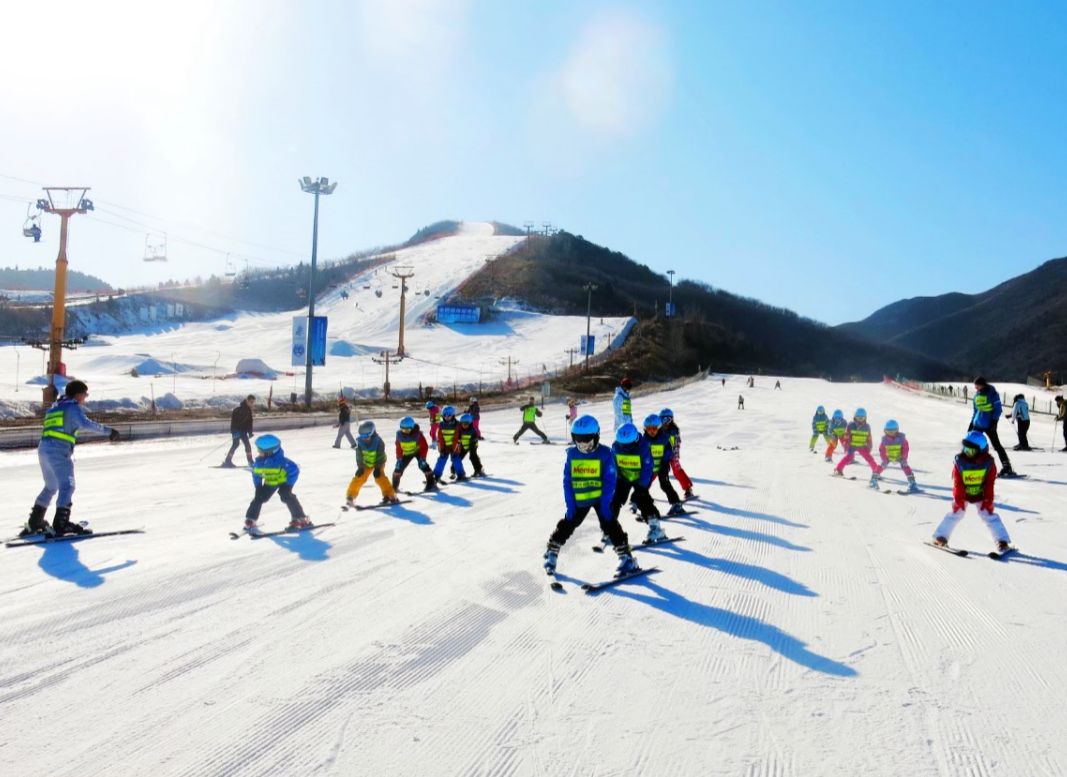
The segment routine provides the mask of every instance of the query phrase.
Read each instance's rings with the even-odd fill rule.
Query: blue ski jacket
[[[299,476],[299,468],[296,463],[285,457],[283,450],[280,448],[268,455],[260,454],[255,460],[253,467],[253,483],[257,488],[263,485],[274,487],[286,484],[294,486]]]
[[[1002,412],[1002,405],[999,394],[993,385],[987,385],[974,394],[973,401],[974,413],[971,424],[972,428],[979,431],[987,431],[997,424]]]
[[[611,449],[599,444],[594,450],[588,453],[581,452],[576,447],[568,449],[563,472],[563,484],[568,518],[573,518],[577,507],[599,505],[604,515],[611,515],[610,508],[616,485],[617,473],[614,454]]]
[[[618,475],[645,489],[649,488],[655,474],[653,460],[649,444],[646,439],[642,438],[636,442],[626,445],[615,442],[612,447],[616,462]]]
[[[70,450],[74,447],[79,430],[86,429],[107,435],[111,432],[111,428],[97,423],[88,418],[76,399],[64,397],[53,404],[45,414],[42,432],[42,445],[57,446]]]

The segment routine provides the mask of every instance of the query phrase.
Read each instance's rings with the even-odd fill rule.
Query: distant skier
[[[774,390],[781,390],[781,385],[780,380],[776,380],[774,388]]]
[[[953,470],[953,499],[952,510],[941,522],[934,534],[934,543],[941,546],[947,546],[954,528],[964,516],[967,504],[978,504],[978,513],[993,536],[997,552],[1004,552],[1010,548],[1010,537],[1001,519],[994,511],[994,486],[997,475],[997,467],[988,452],[988,445],[985,435],[973,430],[963,440],[961,452],[955,456]]]
[[[1002,465],[1000,475],[1005,478],[1012,478],[1017,476],[1012,467],[1008,456],[999,439],[997,428],[1002,412],[1002,406],[999,394],[993,386],[987,383],[984,377],[979,376],[974,380],[975,393],[973,399],[974,414],[967,431],[977,431],[985,433],[996,452]]]
[[[1032,450],[1028,442],[1028,431],[1031,423],[1028,404],[1023,394],[1017,394],[1013,400],[1013,406],[1010,417],[1016,426],[1018,438],[1018,444],[1012,449],[1026,451]]]
[[[350,447],[355,448],[357,444],[350,430],[351,420],[351,412],[347,402],[344,396],[338,397],[338,419],[337,428],[338,430],[333,448],[341,448],[340,444],[343,437],[347,437]]]
[[[230,432],[232,439],[232,444],[221,466],[226,468],[235,466],[232,460],[233,456],[239,445],[243,444],[245,450],[248,466],[253,466],[253,457],[249,440],[253,433],[253,409],[255,402],[255,396],[250,394],[231,412]]]
[[[467,479],[463,468],[460,444],[458,437],[459,425],[453,406],[445,406],[441,412],[441,419],[438,426],[437,441],[438,459],[434,467],[433,474],[436,482],[441,483],[446,461],[450,462],[451,473],[455,475],[457,481],[463,481]]]
[[[670,470],[670,462],[673,457],[673,450],[668,433],[663,427],[663,422],[660,416],[656,414],[651,414],[644,419],[644,438],[649,445],[653,461],[654,473],[661,489],[666,496],[670,505],[667,513],[668,517],[679,515],[685,512],[678,494],[670,483],[668,477]]]
[[[835,409],[829,423],[828,431],[829,435],[829,443],[825,455],[825,462],[832,462],[832,455],[837,446],[843,439],[847,432],[847,423],[844,417],[843,411],[839,409]]]
[[[480,406],[478,398],[472,396],[469,400],[469,404],[466,413],[472,417],[472,423],[477,439],[482,441],[484,438],[480,430]]]
[[[299,475],[299,467],[291,460],[285,457],[279,438],[272,434],[265,434],[256,439],[257,456],[253,463],[252,478],[255,489],[255,494],[246,512],[244,531],[255,534],[259,531],[258,520],[262,507],[277,492],[281,500],[289,510],[291,519],[287,529],[296,530],[311,527],[311,523],[305,515],[302,507],[293,490]]]
[[[884,471],[891,463],[898,463],[906,477],[908,482],[908,492],[913,493],[919,490],[912,470],[908,464],[909,445],[905,436],[900,430],[898,422],[891,419],[885,423],[884,434],[879,447],[879,451],[881,462],[880,473]]]
[[[367,420],[359,424],[356,453],[357,469],[346,490],[346,500],[348,505],[352,506],[368,477],[372,476],[381,491],[383,504],[399,502],[389,479],[384,474],[387,457],[384,441],[377,433],[373,421]]]
[[[565,424],[569,435],[570,429],[577,417],[577,400],[570,396],[567,400],[567,411],[565,417]]]
[[[1055,396],[1055,402],[1057,406],[1057,413],[1054,425],[1058,422],[1061,426],[1061,430],[1064,438],[1065,447],[1061,449],[1061,452],[1067,452],[1067,416],[1067,402],[1062,395]]]
[[[406,416],[400,420],[395,440],[395,450],[397,459],[393,471],[391,484],[395,493],[399,488],[400,481],[404,471],[411,462],[415,461],[426,480],[424,491],[433,491],[437,490],[436,482],[431,468],[427,461],[428,451],[428,444],[424,435],[418,425],[412,417]]]
[[[474,419],[471,414],[466,413],[459,417],[459,427],[457,433],[457,439],[459,447],[459,459],[461,460],[469,456],[471,464],[473,468],[472,477],[484,477],[485,475],[478,451],[479,443],[479,438],[474,427]]]
[[[815,446],[820,436],[824,438],[829,445],[832,441],[829,429],[829,418],[826,413],[824,406],[819,405],[816,410],[812,420],[812,435],[809,444],[809,451],[815,453]]]
[[[614,421],[616,430],[626,423],[633,423],[632,414],[632,403],[630,393],[632,387],[632,383],[629,377],[623,377],[616,388],[613,399]]]
[[[842,478],[844,468],[853,462],[857,454],[867,462],[871,469],[872,473],[870,484],[871,488],[878,488],[880,469],[871,455],[872,443],[872,436],[871,429],[867,421],[867,414],[864,408],[858,408],[855,412],[853,421],[848,424],[843,440],[847,451],[845,456],[837,466],[833,474]]]
[[[424,406],[428,413],[430,424],[430,448],[436,448],[437,433],[440,417],[440,407],[432,400],[428,400]]]
[[[513,442],[518,445],[518,439],[528,430],[532,431],[540,437],[544,443],[549,444],[551,440],[536,426],[536,418],[542,416],[542,411],[537,408],[535,398],[530,396],[527,403],[520,408],[523,420],[522,425],[513,437]]]
[[[675,421],[673,411],[669,408],[663,408],[659,414],[663,424],[663,429],[671,445],[673,453],[669,463],[671,470],[683,491],[683,498],[687,500],[696,498],[692,481],[683,468],[680,461],[680,451],[681,439],[680,430]]]
[[[576,420],[570,433],[574,446],[567,449],[563,473],[563,484],[566,512],[549,538],[544,556],[544,568],[550,575],[555,572],[559,553],[562,547],[584,520],[591,509],[596,511],[602,532],[609,538],[619,558],[616,576],[624,575],[639,570],[638,565],[632,554],[627,535],[612,512],[611,505],[617,481],[617,472],[614,456],[610,449],[600,444],[600,425],[593,416],[585,415]]]
[[[744,400],[743,395],[739,395],[738,400],[738,404],[737,408],[743,410],[744,408]]]
[[[88,395],[88,387],[82,380],[71,380],[66,385],[63,396],[45,412],[41,440],[38,446],[38,458],[45,486],[35,499],[27,522],[20,536],[35,534],[55,535],[68,534],[85,534],[91,531],[70,520],[75,483],[73,453],[80,430],[88,430],[108,435],[112,443],[119,439],[119,432],[113,428],[94,422],[86,416],[82,407]],[[44,519],[53,498],[58,493],[57,506],[52,526]]]
[[[633,424],[625,424],[616,431],[613,451],[618,475],[611,503],[611,512],[617,521],[622,507],[629,500],[635,504],[642,518],[648,522],[649,531],[646,541],[652,542],[664,539],[666,535],[659,524],[659,513],[650,495],[649,490],[655,471],[649,444]]]

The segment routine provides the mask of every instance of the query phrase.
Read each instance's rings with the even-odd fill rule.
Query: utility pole
[[[568,354],[570,358],[570,368],[573,369],[574,365],[574,356],[578,353],[579,349],[572,347],[570,348],[564,349],[564,353]]]
[[[390,273],[395,277],[399,279],[401,292],[400,305],[399,336],[399,342],[397,352],[397,357],[404,357],[406,354],[404,344],[405,318],[406,310],[406,290],[407,292],[406,280],[414,276],[413,268],[406,266],[398,266]]]
[[[671,318],[673,315],[673,278],[676,273],[672,268],[665,273],[669,276],[670,285],[669,286],[669,297],[668,306],[666,310],[666,317]]]
[[[510,355],[505,359],[500,359],[499,362],[502,365],[507,364],[507,380],[509,387],[512,382],[512,366],[520,364],[518,360],[514,360]]]
[[[388,402],[390,395],[390,380],[389,376],[390,358],[390,351],[382,351],[380,354],[381,358],[376,358],[372,357],[372,361],[376,363],[385,365],[385,380],[383,388],[384,399]]]
[[[306,330],[307,334],[305,344],[306,359],[305,390],[305,406],[310,410],[312,398],[312,381],[313,365],[311,341],[313,331],[315,295],[314,290],[314,282],[317,259],[317,240],[319,205],[319,197],[332,194],[337,186],[337,182],[330,183],[328,178],[321,177],[315,182],[310,177],[305,176],[298,181],[303,191],[314,195],[313,235],[311,261],[308,285],[308,318]]]
[[[592,291],[596,290],[598,286],[591,283],[587,283],[582,288],[587,291],[587,327],[584,370],[588,372],[590,352],[591,324],[591,297]]]
[[[55,271],[52,321],[48,346],[47,383],[42,392],[43,403],[46,407],[52,404],[58,396],[58,390],[55,385],[55,375],[66,376],[65,366],[62,361],[62,347],[74,348],[78,343],[64,339],[65,319],[65,303],[68,265],[67,252],[68,223],[71,216],[94,210],[93,202],[85,197],[90,187],[44,187],[47,199],[38,199],[36,206],[39,210],[61,216],[60,242]],[[56,203],[61,193],[66,202],[63,208]],[[35,347],[44,348],[44,343],[30,343]]]

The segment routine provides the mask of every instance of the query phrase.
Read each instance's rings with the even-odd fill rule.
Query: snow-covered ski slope
[[[1067,665],[1067,537],[1063,525],[1067,454],[1015,454],[1015,466],[1030,479],[998,483],[999,509],[1022,555],[998,563],[984,556],[992,541],[972,511],[952,539],[975,554],[963,560],[922,545],[948,507],[950,461],[969,419],[966,409],[884,386],[784,379],[781,392],[766,377],[750,390],[735,376],[723,388],[717,379],[635,401],[635,416],[672,406],[684,435],[683,459],[701,497],[696,516],[664,524],[686,541],[637,554],[663,571],[590,597],[577,584],[611,576],[615,555],[590,552],[601,533],[590,519],[559,557],[564,593],[551,592],[540,566],[545,540],[563,511],[560,487],[564,446],[511,445],[517,411],[486,413],[483,460],[493,479],[458,485],[391,511],[339,512],[354,460],[351,451],[333,449],[330,429],[282,433],[285,449],[303,468],[296,492],[313,519],[338,523],[313,535],[230,541],[252,492],[248,473],[208,468],[222,457],[222,437],[86,446],[78,452],[75,514],[102,530],[146,526],[147,535],[0,551],[0,773],[28,777],[283,775],[716,775],[776,777],[819,775],[1053,776],[1067,774]],[[811,414],[820,402],[828,409],[866,407],[877,430],[893,416],[908,435],[923,496],[872,493],[860,465],[856,481],[830,479],[828,463],[807,451]],[[22,519],[40,485],[34,452],[3,453],[2,483],[12,529]],[[263,510],[263,528],[281,527],[287,514],[276,499]],[[543,420],[554,439],[562,439],[562,408],[550,404]],[[627,515],[623,527],[638,541],[645,530]],[[607,403],[583,406],[609,424]],[[1033,436],[1049,438],[1051,422],[1037,419]],[[409,470],[403,486],[416,489],[421,478]],[[358,501],[378,499],[371,485]]]
[[[395,259],[319,297],[315,313],[329,318],[326,366],[314,369],[315,391],[331,394],[346,386],[358,392],[381,391],[385,368],[371,360],[384,350],[397,350],[400,291],[392,272],[400,266],[415,274],[408,282],[405,343],[409,358],[390,366],[390,382],[394,391],[417,388],[419,384],[444,387],[498,383],[508,377],[508,356],[513,376],[538,375],[570,363],[565,348],[576,348],[587,327],[585,317],[555,316],[514,309],[481,324],[424,325],[418,320],[490,259],[510,250],[524,238],[494,235],[491,223],[463,223],[460,233],[397,251]],[[63,354],[70,374],[90,382],[92,401],[134,401],[171,392],[181,401],[197,403],[224,396],[226,402],[250,392],[266,396],[267,380],[211,381],[211,375],[233,373],[241,359],[258,359],[277,372],[296,371],[294,378],[281,377],[273,391],[284,396],[292,390],[303,391],[303,367],[291,367],[292,319],[300,310],[276,314],[241,313],[229,319],[190,323],[170,328],[154,324],[149,332],[93,339],[106,345],[80,348]],[[43,371],[39,353],[22,347],[20,365],[14,348],[0,348],[0,373],[10,377],[0,380],[0,401],[38,401],[39,389],[25,382]],[[612,339],[621,340],[628,318],[594,318],[591,323],[599,354]],[[17,365],[21,376],[19,393],[14,391]],[[144,375],[130,378],[129,371],[136,366]]]

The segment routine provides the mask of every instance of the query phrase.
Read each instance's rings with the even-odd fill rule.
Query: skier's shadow
[[[773,515],[761,512],[729,507],[707,500],[701,499],[691,500],[695,504],[703,505],[716,512],[734,516],[766,521],[777,524],[793,528],[810,528],[809,525],[798,523]]]
[[[458,507],[469,507],[472,503],[466,498],[447,493],[443,488],[433,493],[432,501],[439,502]]]
[[[681,543],[643,548],[644,552],[684,561],[701,567],[755,581],[775,590],[794,595],[810,597],[816,597],[819,595],[803,584],[787,576],[767,568],[721,558],[711,558],[684,548]]]
[[[496,486],[481,482],[476,482],[472,480],[468,480],[452,484],[461,487],[469,487],[480,490],[502,493],[516,493],[514,488],[503,486]]]
[[[297,554],[300,559],[306,561],[324,561],[328,559],[328,551],[333,545],[315,536],[311,531],[304,531],[293,534],[286,534],[272,535],[266,538],[271,540],[280,547]]]
[[[711,485],[716,486],[737,488],[750,489],[755,488],[751,485],[737,484],[705,478],[695,477],[691,477],[691,480],[696,483]]]
[[[723,535],[751,541],[767,543],[788,550],[804,552],[810,552],[811,548],[794,544],[786,540],[773,535],[732,527],[725,526],[708,522],[691,515],[669,517],[670,522],[688,525]]]
[[[1003,558],[1005,562],[1024,564],[1032,566],[1067,572],[1067,563],[1023,553],[1017,551]]]
[[[1056,485],[1067,486],[1067,482],[1037,478],[1028,475],[1027,479],[1036,482]]]
[[[524,482],[511,479],[487,475],[482,477],[481,480],[486,481],[504,484],[506,485],[521,486],[526,485]]]
[[[790,661],[819,672],[840,677],[854,677],[859,674],[851,667],[810,651],[802,641],[777,627],[750,616],[689,600],[682,595],[658,585],[650,578],[646,578],[644,587],[653,592],[654,596],[618,587],[607,589],[604,593],[634,600],[699,625],[715,629],[735,637],[763,643]]]
[[[922,486],[923,491],[913,495],[943,501],[952,502],[954,497],[928,493],[926,489],[932,489],[950,491],[952,490],[946,487],[930,486]],[[999,511],[1029,514],[1038,514],[1038,511],[1031,510],[1006,504],[999,502],[994,502],[994,507]]]
[[[137,563],[134,559],[113,566],[97,569],[91,569],[80,560],[78,550],[73,542],[45,544],[38,565],[43,571],[59,580],[72,583],[83,588],[93,588],[105,583],[105,575],[132,566]]]
[[[426,515],[418,511],[410,509],[403,505],[394,506],[382,511],[390,516],[405,520],[417,525],[430,525],[434,522]]]

